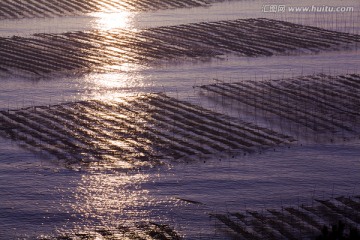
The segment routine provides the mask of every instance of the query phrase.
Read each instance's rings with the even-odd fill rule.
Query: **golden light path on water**
[[[109,69],[109,72],[97,73],[92,73],[86,76],[84,81],[88,88],[92,90],[91,98],[101,100],[112,100],[129,95],[133,95],[133,91],[129,89],[148,87],[150,83],[146,83],[145,76],[140,73],[148,67],[142,65],[124,62],[124,63],[117,65],[112,65],[104,66],[105,69]],[[116,12],[99,12],[88,14],[96,19],[92,23],[92,29],[96,29],[105,32],[119,34],[119,30],[125,29],[132,31],[140,31],[135,26],[135,19],[138,13],[134,12],[117,10]],[[108,50],[118,55],[114,56],[109,56],[109,62],[117,62],[116,57],[121,57],[122,49],[113,47]],[[104,37],[113,38],[110,34]]]
[[[94,25],[93,28],[96,29],[104,30],[105,31],[114,29],[118,28],[129,29],[133,29],[134,27],[134,20],[137,14],[136,12],[123,11],[120,11],[111,13],[106,12],[102,12],[92,13],[88,15],[95,17]]]
[[[81,216],[83,220],[79,222],[75,223],[75,231],[94,231],[94,229],[104,227],[110,229],[121,225],[122,226],[134,227],[135,223],[151,221],[151,206],[159,203],[159,199],[155,200],[149,191],[140,186],[150,180],[150,175],[145,173],[127,174],[123,172],[112,173],[94,172],[95,173],[83,174],[83,175],[74,193],[76,201],[72,206],[74,213]]]
[[[81,215],[82,221],[75,223],[75,232],[81,231],[92,232],[98,227],[115,228],[120,225],[131,227],[137,222],[145,222],[150,220],[151,211],[149,207],[154,199],[149,195],[149,191],[140,186],[149,181],[150,175],[145,173],[127,174],[123,172],[108,173],[107,166],[102,166],[103,170],[98,171],[96,170],[83,174],[82,178],[74,192],[75,198],[77,199],[71,207],[76,215]],[[90,89],[91,93],[86,95],[86,99],[94,99],[104,101],[123,101],[126,96],[134,96],[134,89],[151,86],[151,83],[146,81],[146,77],[142,73],[147,67],[141,65],[123,62],[124,64],[103,66],[110,71],[99,73],[91,73],[84,77],[84,82],[85,88]],[[134,21],[136,13],[132,12],[122,11],[111,13],[92,13],[91,16],[95,17],[92,28],[105,32],[118,33],[118,30],[124,29],[134,31],[139,31],[135,28]],[[114,161],[109,168],[130,169],[132,166],[123,161],[117,161],[113,159]],[[127,143],[120,141],[112,141],[111,144],[123,146]],[[120,55],[122,49],[108,49]],[[117,58],[114,56],[109,56],[109,58]],[[113,37],[108,35],[109,38]]]
[[[117,70],[116,72],[102,73],[92,73],[84,77],[83,83],[85,88],[88,89],[86,94],[80,99],[94,99],[104,101],[122,101],[118,98],[122,98],[128,96],[132,96],[136,95],[137,90],[141,91],[145,88],[151,88],[153,84],[153,81],[148,81],[145,75],[141,72],[143,68],[139,66],[137,69],[128,69],[124,66],[117,66],[123,70]]]

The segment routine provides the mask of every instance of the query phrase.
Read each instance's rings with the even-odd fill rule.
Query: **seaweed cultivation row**
[[[177,8],[184,8],[206,6],[217,1],[215,0],[137,0],[135,1],[129,0],[56,0],[2,0],[0,3],[0,19],[38,18],[61,16],[78,15],[93,12],[107,12],[130,11],[150,11]]]
[[[120,29],[109,31],[70,32],[62,34],[36,34],[31,37],[22,37],[0,38],[0,72],[6,73],[42,76],[50,73],[68,71],[101,71],[118,70],[121,65],[125,63],[146,64],[167,62],[171,59],[175,61],[198,59],[207,59],[228,54],[234,54],[245,57],[251,57],[306,53],[314,53],[325,50],[337,50],[351,48],[356,48],[360,40],[360,36],[346,33],[337,32],[275,20],[265,19],[247,19],[241,20],[199,23],[153,28],[145,30],[133,31]]]
[[[215,218],[225,227],[239,235],[237,239],[266,240],[276,240],[289,239],[293,240],[308,239],[314,239],[327,229],[330,236],[331,230],[338,233],[338,237],[342,236],[339,233],[342,228],[344,237],[350,235],[354,236],[359,228],[360,220],[360,201],[359,197],[337,197],[339,198],[328,200],[317,200],[311,206],[304,205],[292,207],[284,207],[281,209],[267,209],[260,211],[255,211],[237,212],[225,214],[210,214]],[[342,238],[332,238],[323,238],[326,239],[343,239]],[[348,238],[351,239],[359,239],[357,238]]]
[[[179,240],[183,239],[179,234],[167,225],[159,224],[150,222],[148,223],[140,223],[133,226],[119,226],[116,228],[109,229],[105,228],[99,228],[91,233],[83,233],[79,232],[74,234],[66,234],[62,236],[56,237],[52,237],[48,238],[44,237],[40,238],[43,240],[68,240],[85,239],[89,240],[96,239],[126,240],[159,240],[157,239],[166,240]]]
[[[107,164],[115,163],[122,168],[147,165],[146,166],[159,164],[188,156],[205,156],[230,150],[238,150],[245,153],[252,152],[260,147],[266,148],[289,143],[292,139],[269,130],[260,128],[249,123],[232,121],[229,117],[219,115],[196,106],[168,97],[163,94],[151,94],[111,102],[87,101],[51,106],[30,108],[12,111],[0,111],[0,131],[4,131],[8,137],[21,142],[25,147],[55,156],[68,164],[87,163]]]
[[[245,81],[233,83],[225,83],[205,85],[199,87],[205,95],[217,101],[222,101],[226,100],[237,107],[239,111],[250,114],[258,119],[265,121],[269,121],[269,119],[278,119],[269,124],[281,125],[287,130],[323,134],[327,135],[332,134],[336,137],[359,136],[360,106],[360,75],[356,74],[351,74],[335,76],[320,74],[319,75],[305,76],[288,79],[272,80]]]

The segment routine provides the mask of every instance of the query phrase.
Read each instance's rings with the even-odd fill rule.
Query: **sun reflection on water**
[[[83,82],[84,86],[87,90],[86,97],[84,94],[84,99],[94,99],[104,101],[116,101],[124,97],[132,96],[136,93],[141,92],[147,88],[151,88],[153,83],[146,80],[146,76],[142,74],[140,70],[131,70],[129,71],[118,72],[100,73],[94,73],[84,76]]]
[[[89,95],[94,99],[105,100],[113,100],[120,97],[131,95],[139,89],[145,87],[144,75],[140,73],[148,68],[142,65],[128,62],[123,57],[123,51],[121,48],[110,46],[105,46],[108,52],[112,52],[107,57],[108,65],[102,66],[102,73],[93,73],[86,76],[85,77],[86,88],[93,92]],[[134,20],[137,13],[125,11],[118,11],[113,13],[105,12],[100,12],[91,14],[95,19],[93,28],[101,31],[101,36],[104,40],[116,41],[116,37],[120,34],[121,36],[123,30],[138,31],[135,27]]]
[[[90,16],[95,17],[94,25],[94,29],[104,30],[105,31],[114,29],[118,28],[129,29],[133,29],[134,27],[134,19],[137,13],[125,11],[119,11],[121,12],[117,12],[109,13],[103,12],[91,13]]]
[[[97,226],[112,227],[123,224],[125,225],[130,224],[134,221],[149,221],[149,210],[147,206],[150,199],[148,190],[141,188],[141,184],[148,181],[149,175],[141,173],[137,174],[116,173],[112,174],[106,173],[91,173],[89,174],[84,174],[75,193],[77,201],[73,206],[74,212],[82,216],[83,222],[79,224],[79,228],[92,228],[93,225]]]

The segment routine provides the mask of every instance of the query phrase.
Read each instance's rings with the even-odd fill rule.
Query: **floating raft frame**
[[[60,34],[36,34],[31,37],[22,37],[0,38],[0,72],[4,73],[37,76],[46,76],[52,73],[61,72],[118,71],[122,64],[128,63],[137,64],[146,64],[167,63],[171,60],[175,61],[202,60],[232,54],[244,57],[254,57],[309,53],[317,53],[321,51],[355,49],[360,41],[360,35],[338,32],[281,21],[261,18],[257,19],[245,19],[230,21],[208,22],[153,28],[136,31],[118,29],[110,31],[71,32]]]
[[[65,16],[83,15],[87,13],[98,12],[140,11],[152,11],[168,9],[198,7],[207,6],[215,2],[220,2],[224,0],[135,0],[137,1],[128,0],[80,0],[5,0],[0,1],[0,20],[7,19],[37,18]]]
[[[345,224],[345,234],[349,234],[350,229],[355,229],[359,230],[360,218],[360,200],[358,196],[356,197],[340,197],[328,200],[314,200],[313,205],[302,205],[294,207],[284,207],[281,209],[267,209],[260,211],[232,212],[225,214],[211,214],[211,216],[218,220],[223,228],[228,229],[238,234],[238,240],[293,240],[314,239],[321,234],[323,227],[327,226],[329,230],[333,225],[337,225],[339,221]]]
[[[121,162],[124,167],[157,165],[169,161],[185,158],[189,161],[193,156],[208,156],[213,154],[237,150],[244,153],[249,153],[259,149],[273,147],[283,144],[288,144],[295,140],[291,138],[264,128],[260,128],[250,123],[236,121],[226,116],[217,114],[194,105],[168,97],[163,94],[149,94],[137,97],[120,99],[116,101],[107,102],[95,101],[86,101],[52,106],[36,107],[12,111],[0,111],[0,131],[5,131],[7,137],[19,142],[28,148],[50,154],[69,164],[88,163],[108,164],[114,162]]]
[[[71,240],[84,239],[98,239],[100,235],[103,239],[120,240],[138,240],[140,239],[157,240],[161,239],[166,240],[182,240],[183,238],[173,229],[167,225],[160,224],[151,222],[146,222],[142,223],[138,223],[133,226],[117,226],[119,227],[109,229],[105,227],[99,227],[94,231],[90,233],[85,232],[81,234],[81,232],[69,234],[63,234],[62,236],[54,237],[46,238],[48,237],[42,237],[41,240],[62,240],[67,239]]]
[[[265,80],[245,81],[229,83],[221,83],[199,86],[201,93],[217,102],[231,102],[232,106],[244,114],[255,116],[260,121],[266,122],[270,119],[278,119],[265,125],[274,125],[275,129],[280,125],[287,131],[291,131],[291,128],[299,130],[304,133],[307,132],[317,134],[322,134],[329,136],[328,140],[332,140],[331,136],[337,137],[360,137],[360,74],[350,74],[335,76],[321,74],[315,75],[276,80]]]

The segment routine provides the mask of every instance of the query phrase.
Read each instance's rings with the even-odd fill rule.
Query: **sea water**
[[[248,209],[261,209],[306,203],[315,198],[327,198],[332,196],[359,194],[360,147],[358,141],[347,142],[331,145],[309,144],[297,144],[289,148],[283,147],[247,156],[216,156],[186,164],[182,163],[167,167],[125,172],[113,170],[69,169],[56,160],[32,152],[7,139],[0,138],[0,239],[32,238],[43,236],[57,236],[63,233],[90,232],[99,227],[111,228],[120,225],[133,225],[138,222],[149,221],[168,224],[188,239],[224,239],[228,236],[219,230],[208,215],[215,212],[240,211]],[[234,56],[227,56],[222,59],[214,59],[204,62],[184,62],[154,66],[127,65],[121,73],[92,73],[79,76],[57,76],[52,78],[32,79],[12,77],[2,77],[0,83],[0,109],[5,110],[40,105],[47,105],[86,99],[111,99],[135,94],[161,91],[179,99],[206,106],[207,102],[193,90],[193,86],[214,82],[218,80],[233,82],[246,80],[271,79],[317,73],[341,74],[358,71],[360,59],[357,50],[295,56],[285,56],[254,58],[241,58]],[[264,1],[232,1],[214,4],[208,7],[136,13],[128,13],[125,25],[117,24],[123,13],[92,13],[81,16],[43,19],[4,20],[0,22],[0,35],[6,37],[14,35],[25,36],[40,32],[55,33],[117,28],[138,29],[206,21],[231,20],[241,18],[267,17],[353,33],[359,33],[359,1],[320,1],[317,5],[337,5],[354,6],[355,11],[350,14],[335,14],[265,13],[260,10],[268,3]],[[312,1],[297,1],[296,5],[313,5]],[[294,1],[280,1],[280,4],[291,5]],[[202,204],[193,204],[180,199],[196,201]]]

